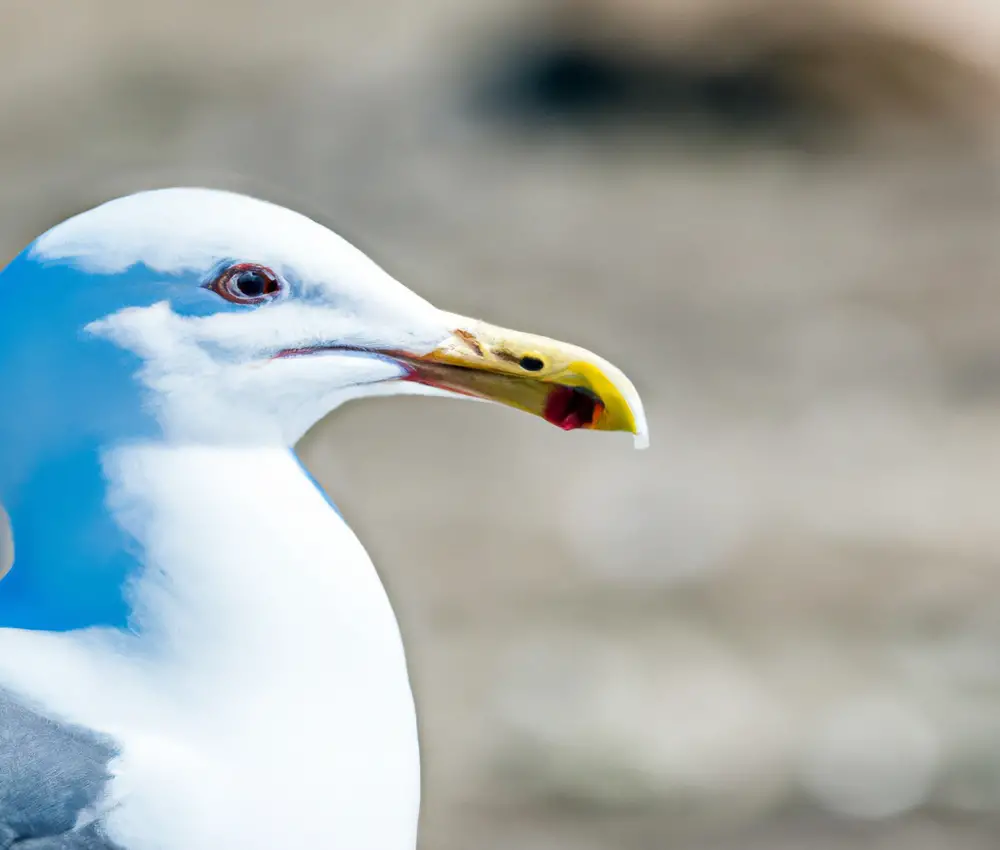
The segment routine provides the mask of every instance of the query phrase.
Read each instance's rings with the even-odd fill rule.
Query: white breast
[[[16,686],[67,718],[114,735],[123,745],[109,802],[118,806],[107,819],[114,837],[131,850],[216,850],[220,847],[352,850],[413,850],[419,801],[419,760],[414,709],[398,627],[380,581],[364,549],[285,450],[155,446],[122,450],[107,458],[113,510],[145,549],[146,571],[133,589],[142,635],[134,639],[106,633],[58,635],[0,632],[0,680]]]

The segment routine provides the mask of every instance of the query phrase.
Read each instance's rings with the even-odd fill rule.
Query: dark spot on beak
[[[519,364],[520,360],[517,355],[505,349],[498,349],[492,352],[497,359],[509,363]]]
[[[522,369],[531,372],[539,372],[544,366],[544,362],[539,358],[529,355],[525,355],[520,359],[519,364]]]

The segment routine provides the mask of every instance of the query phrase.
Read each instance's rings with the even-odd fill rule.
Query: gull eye
[[[229,267],[206,286],[230,302],[245,304],[258,304],[270,300],[281,292],[283,284],[279,277],[269,268],[254,263],[241,263]]]

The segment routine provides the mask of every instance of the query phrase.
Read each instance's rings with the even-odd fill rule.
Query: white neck
[[[127,847],[197,850],[221,845],[251,848],[327,846],[334,850],[412,850],[419,802],[419,769],[414,711],[399,632],[385,592],[363,547],[285,449],[154,445],[121,449],[106,457],[110,508],[143,548],[145,569],[131,590],[140,635],[98,632],[57,635],[0,632],[0,657],[17,652],[22,663],[0,662],[0,682],[19,688],[67,718],[111,733],[124,746],[117,786],[127,803],[110,820]],[[152,823],[162,835],[156,844],[146,833]],[[64,668],[65,676],[53,676],[53,664]]]

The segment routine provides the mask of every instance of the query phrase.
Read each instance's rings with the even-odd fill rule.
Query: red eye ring
[[[206,286],[228,301],[240,304],[260,304],[272,299],[281,293],[283,284],[277,274],[267,267],[253,263],[238,263],[227,268]]]

